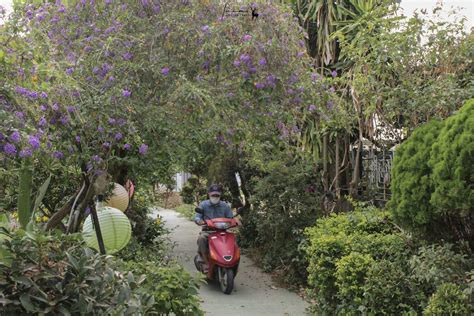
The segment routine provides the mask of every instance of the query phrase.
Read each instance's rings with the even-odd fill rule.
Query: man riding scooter
[[[232,219],[233,215],[231,208],[228,204],[220,200],[222,193],[222,189],[218,184],[214,184],[209,187],[208,192],[209,199],[204,201],[200,203],[199,207],[202,211],[202,214],[196,213],[195,218],[195,223],[199,225],[205,225],[205,219],[223,218],[227,218]],[[209,232],[204,229],[201,231],[197,241],[198,249],[198,253],[201,259],[204,264],[204,272],[207,273],[207,269],[209,265],[208,258],[209,254],[209,250],[208,241]]]

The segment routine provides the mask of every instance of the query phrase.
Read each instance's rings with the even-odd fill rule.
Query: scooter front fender
[[[214,232],[208,236],[209,245],[210,261],[213,261],[214,264],[224,267],[233,267],[239,264],[240,258],[240,250],[237,244],[235,234],[228,232]]]

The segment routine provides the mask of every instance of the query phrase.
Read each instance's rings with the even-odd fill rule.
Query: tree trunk
[[[70,225],[67,228],[67,233],[73,233],[78,231],[79,227],[84,215],[84,212],[86,208],[92,201],[92,199],[95,194],[94,183],[96,181],[91,181],[85,177],[84,177],[86,180],[86,184],[87,190],[84,196],[84,197],[76,210],[73,210],[72,214],[73,218]]]
[[[330,191],[329,183],[330,179],[328,162],[329,158],[328,150],[329,142],[329,134],[324,134],[323,137],[323,148],[322,152],[323,160],[323,169],[322,178],[324,195],[323,200],[323,212],[327,215],[329,214],[332,208],[331,206],[333,199],[332,193]]]
[[[351,197],[356,198],[358,197],[358,188],[360,179],[360,175],[361,153],[363,144],[362,139],[362,133],[360,130],[359,135],[358,146],[354,164],[352,180],[350,184],[350,191],[349,193]]]
[[[345,194],[348,194],[351,180],[351,176],[350,167],[351,162],[350,155],[351,155],[350,148],[350,138],[348,134],[346,132],[345,139],[345,155],[347,155],[345,161],[345,175],[344,188]]]
[[[46,230],[51,230],[57,227],[66,216],[70,213],[72,205],[76,197],[79,192],[78,192],[72,196],[63,206],[61,209],[52,215],[46,225]]]
[[[324,192],[328,192],[329,188],[328,169],[328,135],[324,135],[323,138],[323,152],[322,150],[323,158],[323,184]]]
[[[336,198],[338,201],[341,197],[340,182],[340,168],[341,170],[340,161],[340,141],[339,137],[336,137],[335,144],[335,186]]]

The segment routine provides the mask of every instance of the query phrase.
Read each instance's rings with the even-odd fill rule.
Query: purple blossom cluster
[[[46,99],[48,96],[49,95],[45,92],[40,92],[32,90],[27,89],[23,87],[18,86],[15,88],[15,92],[31,100],[36,100],[40,98],[42,99]]]
[[[240,55],[238,59],[234,60],[233,65],[236,67],[240,68],[242,75],[244,79],[249,79],[253,74],[257,73],[257,68],[254,66],[253,61],[251,57],[248,53],[245,53]]]
[[[67,153],[73,154],[78,146],[93,148],[97,152],[89,153],[90,160],[88,167],[93,168],[116,149],[125,152],[142,155],[146,155],[149,149],[147,144],[130,144],[128,136],[131,130],[125,118],[120,118],[118,112],[123,104],[130,104],[129,97],[139,99],[140,95],[139,90],[122,81],[122,66],[141,57],[133,48],[137,43],[113,37],[122,27],[115,17],[116,12],[136,10],[137,4],[122,4],[109,0],[101,3],[101,10],[95,10],[95,1],[77,1],[77,8],[65,8],[61,3],[31,7],[27,15],[45,27],[52,42],[64,49],[63,56],[67,62],[62,71],[67,74],[79,77],[84,74],[88,85],[96,87],[101,96],[110,97],[110,103],[117,106],[112,117],[103,116],[99,118],[89,117],[90,111],[83,116],[92,121],[87,128],[74,126],[75,121],[83,110],[80,101],[74,106],[66,106],[65,98],[57,98],[57,103],[52,103],[57,96],[56,92],[48,91],[50,95],[39,91],[22,91],[22,95],[37,101],[40,108],[35,119],[35,126],[53,136],[49,140],[42,136],[30,135],[22,131],[23,138],[17,143],[10,139],[10,133],[0,140],[3,151],[26,157],[38,150],[50,148],[49,153],[56,159],[64,159]],[[282,99],[281,103],[286,105],[290,102],[308,104],[302,95],[306,92],[298,87],[301,74],[292,64],[296,59],[304,57],[304,53],[288,50],[288,56],[275,58],[266,50],[271,44],[264,40],[260,43],[260,37],[244,34],[242,29],[237,29],[234,37],[235,42],[249,50],[239,52],[233,64],[244,79],[252,79],[255,89],[270,102],[247,103],[244,108],[263,116],[276,117],[270,120],[272,125],[280,110],[274,108],[273,101],[266,88],[276,89],[276,95]],[[210,28],[211,21],[202,13],[202,20],[196,28],[201,45],[214,36],[214,24]],[[199,56],[203,59],[195,65],[207,71],[218,71],[214,57],[203,49]],[[145,21],[152,11],[157,14],[160,12],[159,1],[138,1],[138,6],[142,5]],[[177,72],[174,64],[166,64],[156,70],[164,77]],[[280,131],[282,138],[299,131],[296,125],[282,125]],[[228,97],[238,99],[241,95],[233,83],[223,89]],[[216,136],[217,140],[225,145],[231,143],[226,137],[234,136],[234,130],[230,129],[223,135]],[[96,63],[80,64],[84,55],[98,53]],[[280,67],[285,59],[291,71],[284,73],[274,67]],[[168,29],[158,30],[164,37],[175,31],[170,24]],[[271,16],[275,13],[271,7],[261,11],[262,16],[266,15]],[[112,38],[114,45],[109,48],[103,44]],[[204,82],[207,76],[198,74],[195,78]],[[64,126],[73,131],[65,137]],[[92,14],[88,17],[79,11],[86,10]],[[22,142],[28,142],[28,148],[18,145]],[[310,111],[316,110],[314,105],[308,105]],[[304,47],[304,42],[300,42],[298,50]],[[17,118],[24,118],[24,114],[18,113]],[[264,103],[270,108],[259,108]],[[103,17],[109,13],[105,24]],[[75,23],[76,29],[68,25]],[[294,73],[289,79],[287,73]],[[161,78],[170,82],[169,78]],[[9,146],[5,149],[7,142]]]
[[[14,158],[18,155],[19,158],[24,158],[33,156],[33,151],[36,151],[40,149],[40,140],[41,134],[35,135],[29,135],[25,138],[22,138],[20,133],[18,130],[14,130],[7,138],[3,133],[0,133],[0,152],[3,152],[6,156]]]
[[[248,34],[247,34],[243,36],[242,41],[244,42],[248,42],[252,40],[252,36]]]
[[[147,153],[148,149],[148,145],[145,144],[141,144],[139,148],[139,154],[141,155],[145,155]]]
[[[40,141],[38,137],[34,135],[30,135],[29,138],[29,144],[32,148],[36,150],[37,149],[39,149],[40,145]]]
[[[57,159],[63,159],[65,156],[63,152],[59,151],[54,151],[52,154],[53,157]]]
[[[16,146],[10,143],[5,143],[7,144],[3,145],[3,151],[4,151],[6,155],[11,156],[15,156],[17,152],[17,150]]]
[[[275,88],[278,80],[277,79],[273,74],[269,74],[268,76],[267,74],[266,81],[266,85],[270,87]]]
[[[21,158],[30,157],[32,156],[32,152],[31,148],[27,147],[26,147],[20,151],[19,156]]]
[[[21,139],[20,133],[18,131],[14,131],[9,137],[9,140],[14,143],[19,143]]]
[[[168,67],[165,67],[161,69],[161,74],[164,74],[162,75],[167,76],[169,74],[170,70]]]

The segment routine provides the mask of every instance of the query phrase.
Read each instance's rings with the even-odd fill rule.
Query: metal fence
[[[364,194],[379,204],[385,204],[390,198],[390,192],[391,170],[393,163],[393,159],[394,151],[391,149],[384,149],[380,150],[373,147],[369,147],[362,151],[362,173],[361,178]]]

